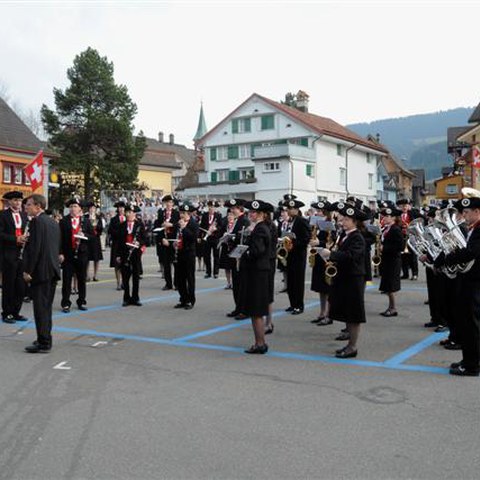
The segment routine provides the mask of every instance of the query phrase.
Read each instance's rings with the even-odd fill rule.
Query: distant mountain
[[[468,125],[468,120],[474,108],[457,108],[457,109],[390,119],[379,120],[368,123],[360,123],[348,125],[350,129],[363,136],[370,134],[374,135],[379,134],[381,143],[387,146],[398,158],[403,159],[408,168],[424,168],[426,172],[426,179],[430,180],[441,176],[441,168],[451,164],[451,158],[447,153],[447,131],[448,127]]]

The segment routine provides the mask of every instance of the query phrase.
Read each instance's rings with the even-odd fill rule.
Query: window
[[[229,172],[229,170],[228,169],[224,169],[222,170],[217,170],[217,181],[221,182],[222,181],[228,181],[229,177],[228,178]]]
[[[315,166],[310,164],[307,164],[306,167],[306,176],[310,177],[314,177],[315,173]]]
[[[25,172],[24,170],[23,172],[23,183],[26,185],[31,185],[31,183],[28,177]]]
[[[20,185],[22,184],[23,176],[23,171],[22,167],[20,167],[16,166],[15,168],[14,166],[14,180],[15,184]]]
[[[254,178],[254,169],[249,169],[245,168],[247,169],[239,169],[239,179],[242,180],[246,180],[252,178]]]
[[[338,144],[336,145],[337,149],[337,155],[340,156],[344,156],[345,151],[345,147],[342,145]]]
[[[452,195],[457,194],[458,192],[458,185],[454,184],[448,184],[445,190],[447,194]]]
[[[212,183],[216,183],[217,181],[217,172],[211,172],[211,181]]]
[[[250,132],[251,130],[251,119],[249,118],[241,118],[239,119],[233,119],[232,122],[232,133],[241,133]]]
[[[340,173],[340,185],[345,186],[346,184],[346,168],[341,168],[339,169]]]
[[[261,130],[265,130],[274,129],[274,115],[266,115],[261,117]]]
[[[373,179],[374,175],[371,173],[369,173],[368,176],[368,189],[373,189]]]
[[[366,159],[369,164],[373,163],[374,157],[373,155],[367,152],[366,155]]]
[[[223,160],[227,160],[227,148],[225,147],[218,147],[217,152],[217,160],[221,161]]]
[[[237,170],[230,170],[228,173],[228,180],[231,181],[238,181],[240,178],[240,172]]]
[[[266,162],[268,163],[264,163],[264,172],[269,172],[280,171],[280,163],[278,162]]]
[[[237,146],[239,147],[239,158],[249,158],[249,154],[250,150],[248,145],[245,144]]]
[[[217,159],[217,150],[214,146],[213,148],[210,148],[210,160],[212,161],[216,161]]]
[[[227,151],[227,158],[230,159],[238,159],[239,157],[239,149],[238,145],[229,145]]]
[[[11,178],[11,166],[9,165],[4,165],[3,168],[3,182],[6,183],[11,183],[12,179]]]

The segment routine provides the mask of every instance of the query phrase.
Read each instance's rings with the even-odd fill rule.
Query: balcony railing
[[[315,150],[304,146],[293,144],[278,144],[276,145],[260,146],[254,147],[253,160],[262,159],[285,157],[310,160],[315,158]]]

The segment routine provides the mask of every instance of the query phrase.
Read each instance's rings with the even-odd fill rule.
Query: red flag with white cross
[[[38,187],[42,186],[43,182],[44,171],[43,166],[43,152],[41,149],[35,157],[24,169],[26,175],[29,179],[31,183],[32,192],[34,192]]]
[[[476,145],[474,146],[473,146],[472,150],[473,166],[477,168],[480,168],[480,146]]]

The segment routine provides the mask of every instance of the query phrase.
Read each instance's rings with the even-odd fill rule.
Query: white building
[[[318,199],[341,200],[352,194],[367,203],[376,201],[377,185],[377,170],[381,157],[387,153],[383,148],[349,130],[330,119],[308,113],[308,95],[301,91],[296,94],[296,107],[276,102],[257,94],[253,94],[237,108],[197,141],[197,148],[203,151],[203,162],[197,163],[195,181],[180,187],[183,197],[202,199],[209,198],[223,199],[236,197],[247,199],[257,198],[275,204],[287,193],[293,193],[307,205]]]

